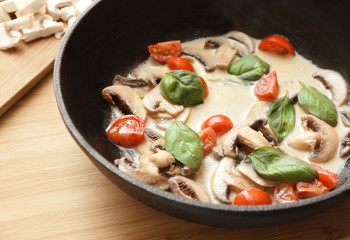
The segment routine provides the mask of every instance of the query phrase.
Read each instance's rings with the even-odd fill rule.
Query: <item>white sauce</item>
[[[191,108],[191,114],[186,124],[195,131],[199,132],[202,123],[212,115],[223,114],[229,117],[232,121],[234,125],[246,119],[249,111],[255,103],[263,102],[257,98],[254,93],[254,85],[250,86],[245,86],[208,81],[208,79],[216,79],[221,78],[228,79],[235,79],[239,81],[237,77],[229,74],[224,70],[217,69],[212,72],[206,72],[203,65],[197,60],[193,59],[192,64],[197,74],[205,79],[207,83],[209,91],[209,95],[204,99],[204,103]],[[256,46],[254,54],[270,64],[270,72],[276,71],[279,87],[279,97],[285,96],[287,89],[289,92],[289,96],[296,94],[301,88],[299,81],[314,87],[331,99],[331,93],[318,81],[310,76],[319,68],[310,61],[304,58],[296,52],[296,56],[287,55],[283,56],[271,53],[259,51]],[[208,191],[213,202],[218,202],[213,195],[210,187],[213,174],[219,162],[210,154],[204,158],[200,169],[196,174],[195,179],[203,185]],[[286,144],[288,137],[296,133],[305,131],[300,122],[300,117],[306,113],[299,104],[295,104],[296,114],[296,124],[292,133],[278,146],[290,155],[304,160],[309,162],[308,157],[311,152],[297,150],[290,147]],[[152,68],[161,68],[169,70],[165,65],[161,65],[151,58],[136,69],[139,77],[145,74]],[[336,173],[345,160],[337,156],[325,163],[316,163],[320,166]],[[205,39],[203,38],[181,44],[184,46],[193,46],[200,47],[204,46]],[[335,129],[340,137],[346,128],[338,116],[338,123]],[[154,120],[153,121],[149,116],[146,123],[147,127],[155,128]],[[148,151],[143,144],[135,149],[142,152]],[[270,102],[260,104],[267,109]],[[264,109],[258,110],[255,114],[258,116]],[[260,40],[255,40],[255,46],[259,45]],[[220,142],[221,137],[220,135],[217,142]]]

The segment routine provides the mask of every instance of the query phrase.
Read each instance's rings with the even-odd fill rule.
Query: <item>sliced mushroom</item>
[[[228,46],[231,48],[236,50],[238,55],[240,56],[244,56],[249,55],[249,52],[246,46],[243,44],[235,40],[224,37],[217,37],[213,38],[210,38],[206,40],[204,47],[208,49],[217,48],[218,48],[224,45]]]
[[[349,155],[350,153],[350,131],[348,131],[348,132],[344,134],[341,138],[340,153],[339,151],[340,157],[345,157]]]
[[[4,22],[11,21],[11,18],[9,14],[0,7],[0,23]]]
[[[154,130],[150,128],[145,128],[144,134],[147,138],[148,139],[152,142],[154,142],[160,139],[161,138],[163,137],[159,134],[159,133]]]
[[[237,41],[245,45],[249,53],[253,53],[254,51],[255,46],[253,41],[251,37],[244,33],[239,31],[233,31],[226,34],[225,35],[226,37]]]
[[[278,141],[276,137],[272,131],[267,125],[268,120],[267,119],[267,118],[262,117],[254,120],[250,123],[250,127],[254,130],[260,132],[264,137],[272,146],[276,146],[278,145]]]
[[[216,66],[220,68],[224,68],[224,69],[228,67],[236,55],[237,50],[231,48],[230,46],[226,45],[221,45],[216,51],[215,56]]]
[[[47,10],[48,14],[52,17],[54,21],[59,20],[57,19],[61,18],[62,13],[62,9],[68,7],[73,6],[73,4],[72,0],[47,0]],[[74,15],[76,15],[75,10],[74,8]],[[64,20],[63,17],[62,19]]]
[[[161,80],[165,75],[168,71],[168,69],[156,67],[151,68],[146,70],[145,68],[141,67],[140,68],[136,68],[131,74],[130,72],[130,77],[138,79],[144,79],[144,80],[147,84],[153,88],[154,87],[158,85]]]
[[[79,0],[75,5],[78,15],[79,14],[85,10],[92,2],[92,0]]]
[[[149,85],[147,81],[141,78],[128,78],[122,76],[122,75],[116,74],[113,80],[113,85],[123,85],[131,87],[140,97],[141,98],[142,98],[154,87]]]
[[[189,117],[190,113],[190,108],[188,107],[186,108],[185,108],[183,112],[182,112],[175,118],[168,118],[157,122],[156,125],[159,129],[166,130],[175,120],[180,121],[184,123],[186,123]]]
[[[143,104],[146,109],[153,117],[161,119],[174,118],[182,112],[183,112],[185,108],[181,105],[171,103],[164,98],[160,92],[159,87],[158,85],[157,87],[153,88],[143,99]]]
[[[111,105],[118,107],[123,114],[132,114],[137,115],[141,117],[145,120],[147,116],[147,113],[140,98],[133,89],[127,86],[119,85],[112,85],[114,86],[109,86],[103,89],[102,92],[102,96],[104,99],[106,101]]]
[[[331,70],[326,70],[322,69],[312,74],[312,77],[319,80],[325,87],[325,88],[330,90],[332,94],[332,98],[334,102],[337,106],[340,106],[347,102],[348,98],[349,91],[348,86],[345,80],[342,76],[342,75],[335,71]]]
[[[173,177],[169,178],[168,182],[171,190],[174,194],[181,196],[185,198],[191,199],[204,202],[210,202],[210,199],[208,193],[196,182],[188,178],[181,176],[175,176],[177,177]]]
[[[135,162],[132,160],[128,158],[124,157],[116,160],[116,165],[118,166],[119,170],[145,183],[158,188],[162,190],[166,190],[169,188],[168,179],[165,177],[159,174],[159,169],[154,164],[149,161],[148,156],[149,155],[142,155],[141,157],[139,166],[136,166]]]
[[[239,152],[238,143],[246,146],[253,150],[259,147],[264,146],[271,146],[269,142],[265,139],[263,135],[257,131],[253,130],[250,126],[248,122],[244,122],[239,124],[238,124],[232,129],[224,135],[222,145],[222,149],[225,156],[237,159],[239,156]],[[250,125],[254,125],[255,122],[253,121]]]
[[[194,173],[192,169],[178,161],[175,161],[175,163],[167,167],[160,170],[162,174],[168,177],[181,176],[188,177],[192,175]]]
[[[4,10],[5,12],[10,13],[14,12],[18,10],[18,6],[17,2],[19,1],[13,0],[7,0],[5,1],[1,1],[0,4],[0,8]]]
[[[7,25],[6,23],[0,23],[0,48],[1,50],[5,50],[16,46],[20,41],[22,36],[20,32],[16,31],[11,31]]]
[[[204,66],[206,70],[206,71],[210,72],[215,70],[215,60],[214,56],[212,52],[203,48],[189,47],[183,47],[182,50],[182,54],[191,56],[195,58],[201,62]]]
[[[299,137],[295,136],[288,141],[289,146],[294,146],[302,148],[302,140],[304,140],[305,147],[309,147],[312,151],[309,157],[310,160],[316,162],[326,162],[333,158],[338,150],[339,140],[338,136],[334,128],[325,122],[312,115],[305,114],[301,117],[301,121],[304,128],[315,133],[304,133]],[[294,143],[292,142],[294,137]]]
[[[248,112],[245,118],[245,119],[252,120],[253,120],[260,117],[266,117],[267,112],[269,107],[269,103],[266,101],[259,101],[253,105]]]
[[[60,18],[65,21],[67,21],[72,18],[77,16],[74,6],[67,6],[69,7],[65,7],[61,9],[61,13]]]
[[[150,150],[153,152],[158,152],[160,150],[165,150],[165,139],[163,138],[161,138],[151,143]]]
[[[20,1],[16,1],[17,9],[17,10],[15,13],[16,17],[22,17],[27,15],[34,14],[40,9],[46,5],[47,0],[18,0]]]
[[[237,171],[249,178],[250,180],[259,185],[263,187],[272,187],[276,185],[276,183],[267,180],[258,175],[253,168],[250,163],[246,161],[242,161],[237,167]]]
[[[34,18],[33,24],[31,28],[23,28],[22,33],[23,31],[23,39],[25,42],[29,42],[36,39],[43,37],[46,37],[57,32],[62,32],[64,31],[64,27],[63,23],[59,22],[53,21],[52,17],[48,15],[35,15]]]
[[[230,203],[238,192],[248,189],[255,188],[262,188],[252,182],[239,172],[237,171],[236,166],[236,161],[230,158],[225,157],[221,160],[215,171],[212,183],[212,189],[217,199],[225,203]]]
[[[346,127],[350,127],[350,107],[346,105],[347,106],[342,106],[339,111],[340,115],[340,117],[343,123]]]
[[[301,150],[315,151],[315,149],[319,146],[321,139],[321,134],[317,132],[314,132],[309,131],[290,136],[287,143],[290,147]]]

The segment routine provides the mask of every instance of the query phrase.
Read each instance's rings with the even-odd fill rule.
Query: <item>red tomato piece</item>
[[[119,117],[112,120],[112,121],[106,129],[106,134],[110,141],[117,144],[125,147],[129,147],[137,145],[142,142],[145,128],[145,122],[142,117],[134,115],[127,115]]]
[[[255,94],[260,98],[269,100],[270,99],[276,99],[278,96],[279,87],[277,79],[276,71],[274,71],[270,73],[266,75],[265,75],[259,80],[255,86]]]
[[[233,126],[233,124],[231,120],[227,116],[220,114],[216,115],[214,115],[209,118],[202,124],[201,129],[204,129],[210,127],[216,132],[226,131],[230,130]]]
[[[210,127],[204,129],[199,132],[199,135],[204,145],[203,154],[205,155],[211,152],[211,151],[216,144],[217,135],[216,134],[214,130]]]
[[[316,179],[315,181],[310,183],[306,182],[298,182],[296,185],[296,193],[299,198],[307,198],[317,196],[328,192],[329,190],[323,183]]]
[[[329,190],[333,189],[339,182],[338,177],[337,179],[337,174],[322,168],[322,167],[319,166],[314,164],[311,164],[317,171],[319,175],[319,181],[323,183]]]
[[[167,60],[167,65],[169,69],[174,70],[186,70],[194,72],[194,69],[191,63],[187,60],[183,58],[179,57],[172,57]]]
[[[258,48],[262,51],[266,51],[275,53],[283,55],[289,54],[295,56],[295,52],[293,47],[289,41],[285,38],[283,36],[277,35],[272,35],[263,39],[260,43]]]
[[[288,203],[300,200],[296,194],[296,190],[295,183],[279,183],[279,184],[275,186],[274,192],[274,196],[275,200],[279,203]]]
[[[208,93],[208,88],[206,82],[203,78],[199,76],[200,79],[202,83],[204,88],[203,97],[203,98],[207,97]]]
[[[148,49],[152,57],[156,59],[157,61],[162,62],[167,62],[168,59],[174,57],[178,57],[181,53],[182,49],[181,46],[181,42],[178,40],[174,41],[170,41],[158,43],[154,45],[150,45],[149,44]]]
[[[239,193],[234,199],[233,204],[236,205],[265,205],[273,203],[269,195],[265,192],[258,189],[248,189]]]

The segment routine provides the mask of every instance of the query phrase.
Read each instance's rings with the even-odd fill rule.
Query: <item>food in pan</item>
[[[346,103],[348,99],[348,85],[338,72],[319,68],[296,52],[290,42],[284,36],[272,35],[259,41],[241,32],[233,31],[220,36],[203,38],[187,42],[174,41],[162,42],[148,46],[151,57],[130,72],[127,76],[116,75],[112,84],[102,90],[103,99],[112,106],[112,121],[106,129],[107,136],[111,142],[128,149],[124,157],[115,160],[115,165],[123,172],[143,182],[165,191],[169,191],[186,198],[207,202],[240,205],[280,204],[292,202],[326,193],[338,185],[337,173],[350,151],[350,113]]]

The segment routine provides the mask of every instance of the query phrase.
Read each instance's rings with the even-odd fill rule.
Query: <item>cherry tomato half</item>
[[[296,201],[300,200],[299,199],[296,194],[296,190],[295,183],[280,183],[276,185],[274,191],[274,196],[275,200],[279,203],[288,203]]]
[[[203,98],[207,97],[208,93],[208,88],[206,82],[203,78],[199,76],[200,79],[202,83],[204,88],[203,97]]]
[[[234,199],[233,204],[236,205],[265,205],[273,203],[269,195],[265,192],[258,189],[248,189],[239,193]]]
[[[178,57],[181,53],[182,49],[181,46],[181,42],[178,40],[174,41],[170,41],[158,43],[154,45],[150,45],[149,44],[148,49],[152,57],[156,59],[157,61],[162,62],[167,62],[168,59],[174,57]]]
[[[191,63],[187,60],[183,58],[179,57],[172,57],[167,60],[167,65],[169,69],[174,70],[186,70],[194,72],[194,69]]]
[[[204,145],[203,154],[205,155],[211,152],[211,151],[216,144],[217,135],[216,134],[214,130],[210,127],[209,127],[202,130],[198,133]]]
[[[339,182],[338,177],[337,179],[337,174],[322,168],[320,166],[313,164],[311,164],[317,171],[319,175],[319,181],[323,183],[329,190],[333,189]]]
[[[298,182],[296,185],[296,193],[299,198],[307,198],[317,196],[328,192],[329,190],[322,182],[316,179],[315,181],[310,183],[306,182]]]
[[[255,94],[260,98],[269,100],[270,99],[275,99],[278,97],[278,93],[279,87],[278,85],[276,71],[274,71],[270,73],[266,75],[265,75],[259,80],[255,86]]]
[[[295,56],[295,52],[291,44],[287,39],[282,36],[278,35],[272,35],[263,39],[260,43],[258,48],[262,51],[266,51],[275,53],[283,55],[289,54]]]
[[[227,116],[220,114],[216,115],[214,115],[210,117],[202,124],[201,129],[204,129],[210,127],[216,132],[226,131],[230,130],[233,126],[233,124],[231,120]]]
[[[145,128],[145,122],[142,117],[134,115],[127,115],[119,117],[112,120],[112,121],[106,129],[106,134],[110,141],[117,144],[125,147],[129,147],[134,146],[138,144],[143,140],[143,136]]]

